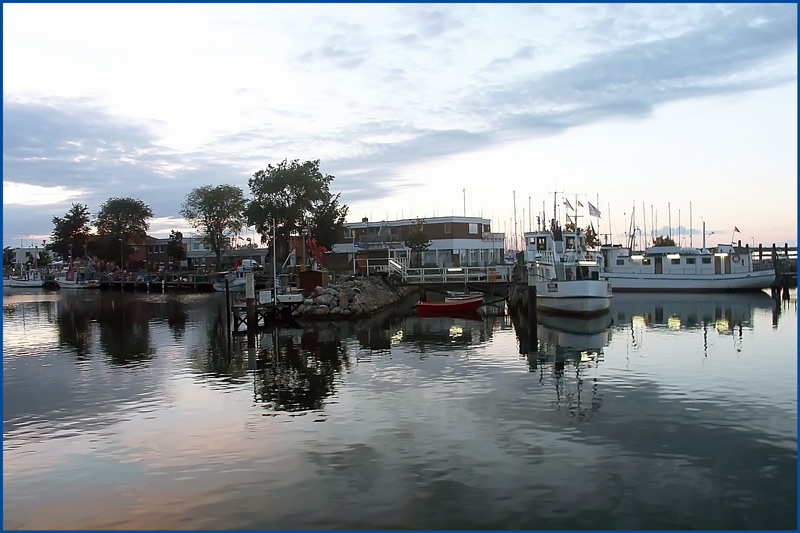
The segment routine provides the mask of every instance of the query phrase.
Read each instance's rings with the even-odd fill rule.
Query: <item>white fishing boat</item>
[[[71,266],[65,268],[56,276],[55,280],[59,288],[66,289],[98,289],[100,286],[100,281],[95,270],[81,266],[77,267]]]
[[[17,274],[13,274],[8,277],[3,279],[3,286],[13,288],[32,288],[43,287],[45,282],[44,276],[41,270],[37,269],[25,269],[23,264],[19,265],[20,270]]]
[[[246,275],[253,272],[253,270],[245,267],[239,267],[233,270],[218,273],[218,277],[216,282],[213,285],[214,290],[218,292],[225,292],[226,288],[225,280],[228,279],[228,288],[229,292],[244,292],[246,288]]]
[[[605,267],[601,275],[602,279],[609,281],[614,291],[671,292],[719,292],[759,290],[770,287],[776,280],[775,270],[754,270],[751,254],[747,250],[729,245],[720,245],[713,249],[675,246],[657,246],[646,248],[642,253],[617,245],[600,247]]]
[[[579,228],[577,232],[563,230],[553,219],[550,230],[540,230],[525,233],[526,250],[525,257],[528,286],[536,286],[537,310],[551,313],[582,316],[597,315],[608,312],[612,299],[611,285],[608,281],[600,279],[601,262],[599,256],[588,251],[586,245],[586,236]]]

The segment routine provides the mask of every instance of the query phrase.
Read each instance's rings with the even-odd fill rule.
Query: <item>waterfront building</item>
[[[365,217],[359,222],[345,223],[345,234],[343,240],[333,246],[333,252],[350,255],[355,254],[368,256],[386,254],[408,266],[411,253],[405,242],[417,229],[420,220],[422,224],[422,230],[431,242],[430,247],[422,253],[422,267],[434,267],[445,268],[450,267],[485,266],[503,264],[505,243],[504,234],[491,231],[491,223],[489,219],[477,217],[455,216],[445,216],[395,220],[391,221],[370,221]]]

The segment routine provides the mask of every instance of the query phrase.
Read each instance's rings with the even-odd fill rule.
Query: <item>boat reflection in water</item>
[[[753,324],[754,313],[761,312],[776,314],[779,308],[775,300],[765,292],[743,293],[632,294],[626,293],[615,294],[611,308],[611,313],[617,327],[624,328],[630,325],[638,325],[655,328],[667,328],[671,330],[692,329],[713,325],[719,332],[731,332],[738,328],[750,328]]]
[[[563,370],[565,363],[570,362],[577,366],[581,363],[598,363],[602,357],[603,349],[609,344],[611,337],[612,316],[608,314],[590,318],[551,316],[540,312],[537,317],[537,334],[534,349],[527,353],[529,366],[533,370],[543,363],[552,364],[558,370]]]

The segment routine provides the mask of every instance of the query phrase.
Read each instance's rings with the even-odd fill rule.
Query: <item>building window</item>
[[[702,260],[702,264],[711,264],[711,258],[709,257],[703,257]]]
[[[616,262],[617,265],[620,266],[624,266],[625,262],[625,260],[623,259],[617,259]]]
[[[696,259],[692,257],[687,257],[686,260],[686,264],[694,264],[696,263]]]
[[[452,225],[449,223],[445,223],[444,226],[444,233],[447,234],[452,234]]]
[[[651,262],[649,258],[643,258],[642,260],[642,264],[645,265],[649,265]]]
[[[469,234],[474,235],[478,234],[478,224],[476,223],[470,223],[469,226]]]
[[[680,263],[680,258],[675,258],[677,259],[671,259],[671,264],[675,265],[679,265]]]

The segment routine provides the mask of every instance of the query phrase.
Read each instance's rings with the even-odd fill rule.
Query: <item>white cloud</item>
[[[11,205],[34,206],[53,204],[59,204],[66,201],[79,198],[86,193],[80,189],[69,189],[65,186],[51,186],[49,187],[9,181],[3,181],[3,205]]]

